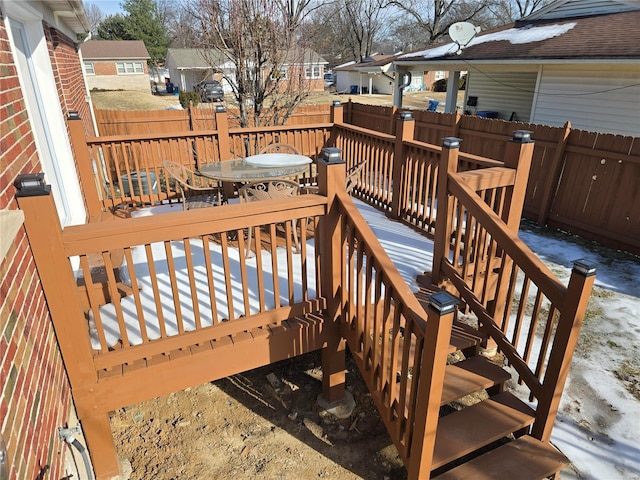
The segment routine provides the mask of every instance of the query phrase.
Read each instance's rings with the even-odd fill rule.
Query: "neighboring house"
[[[447,69],[452,72],[450,78],[456,80],[462,70],[468,70],[465,104],[462,108],[472,113],[479,111],[483,115],[547,125],[560,126],[569,120],[575,129],[640,137],[640,1],[560,0],[513,24],[479,34],[457,55],[458,45],[450,43],[403,55],[394,61],[396,69]],[[446,111],[451,112],[456,110],[457,80],[449,82]],[[478,105],[467,105],[472,96]]]
[[[119,89],[128,90],[138,90],[151,94],[149,75],[148,61],[150,57],[143,41],[139,40],[89,40],[82,43],[80,47],[87,84],[90,90],[96,89],[115,90]]]
[[[63,225],[85,223],[86,214],[69,135],[67,117],[72,111],[80,115],[77,125],[91,136],[95,135],[80,58],[77,52],[78,34],[86,34],[90,27],[81,0],[22,2],[0,0],[0,78],[2,86],[0,93],[0,257],[0,415],[1,439],[7,450],[2,467],[7,466],[9,479],[66,478],[79,475],[70,455],[70,447],[59,440],[58,427],[78,425],[65,369],[58,347],[48,308],[23,225],[23,214],[16,206],[14,182],[19,174],[44,172],[46,182],[50,184],[59,217]],[[81,469],[82,461],[75,451]]]
[[[207,79],[213,79],[221,82],[226,93],[231,92],[231,87],[226,78],[234,79],[236,67],[222,51],[216,50],[190,49],[169,49],[166,58],[166,66],[169,70],[171,81],[183,91],[193,91],[196,84]],[[292,77],[294,69],[304,68],[304,78],[308,81],[312,91],[322,91],[324,87],[324,73],[328,62],[311,49],[299,50],[294,50],[287,53],[287,59],[281,70],[281,74],[286,78]]]
[[[395,55],[373,55],[360,62],[350,62],[339,66],[334,69],[336,76],[336,91],[342,93],[381,94],[394,94],[396,79],[393,62],[402,54]],[[430,71],[419,68],[410,68],[403,71],[410,74],[410,79],[404,91],[423,91],[430,90],[433,83],[437,80],[447,77],[448,71]],[[402,80],[407,82],[408,76]]]

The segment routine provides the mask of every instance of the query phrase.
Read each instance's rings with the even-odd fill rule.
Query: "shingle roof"
[[[80,49],[84,60],[109,60],[116,59],[120,60],[125,59],[149,59],[150,57],[143,41],[139,40],[89,40],[81,44]]]
[[[463,49],[460,55],[456,55],[457,46],[451,43],[436,46],[429,49],[402,55],[397,59],[403,63],[413,61],[441,61],[516,60],[520,62],[537,62],[547,60],[627,60],[640,59],[640,11],[627,12],[561,20],[531,21],[519,22],[482,33]]]

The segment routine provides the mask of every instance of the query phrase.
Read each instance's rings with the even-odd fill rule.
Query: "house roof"
[[[85,10],[82,0],[43,0],[43,4],[47,5],[51,10],[55,17],[62,19],[65,24],[69,26],[75,34],[83,34],[90,31],[90,23]]]
[[[81,44],[80,49],[84,60],[123,60],[127,59],[144,60],[151,58],[142,40],[89,40]]]
[[[637,61],[640,57],[640,4],[635,11],[630,11],[583,17],[575,17],[564,19],[547,19],[533,20],[527,19],[482,33],[475,38],[457,55],[458,46],[454,43],[441,44],[431,48],[399,56],[396,63],[405,64],[420,62],[462,63],[468,61],[535,63],[544,63],[558,60],[563,62],[596,60]]]
[[[216,66],[220,66],[229,61],[229,58],[224,54],[222,50],[211,49],[205,52],[203,49],[192,48],[180,49],[170,48],[168,52],[167,56],[171,56],[177,69],[209,69],[212,63]],[[286,61],[290,63],[301,63],[300,59],[305,64],[325,64],[329,63],[313,50],[307,49],[303,50],[299,49],[293,49],[287,52]]]
[[[351,62],[334,68],[334,71],[356,71],[373,67],[379,67],[384,66],[392,62],[398,55],[375,54],[368,57],[360,62]]]

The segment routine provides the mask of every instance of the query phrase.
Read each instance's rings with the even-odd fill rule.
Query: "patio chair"
[[[176,190],[180,194],[184,210],[188,210],[221,205],[224,201],[224,196],[221,187],[213,187],[209,185],[200,186],[194,184],[194,178],[198,176],[196,173],[182,165],[172,161],[163,161],[163,167],[168,177],[173,180]]]
[[[292,145],[284,143],[274,143],[264,147],[258,154],[279,153],[296,154],[301,155],[300,151]]]
[[[360,175],[366,164],[366,159],[353,165],[347,169],[346,176],[345,190],[349,195],[357,184],[360,177]],[[309,186],[304,188],[304,193],[311,194],[318,194],[319,190],[317,186]]]
[[[300,187],[298,183],[289,180],[279,179],[271,179],[262,181],[252,182],[244,185],[238,190],[239,197],[241,202],[248,202],[274,199],[292,197],[298,195],[300,191]],[[293,231],[296,253],[299,251],[299,242],[297,232],[296,223],[294,220],[293,225]],[[246,256],[249,257],[251,252],[252,230],[250,227],[248,235],[246,251]],[[256,243],[256,253],[259,247]]]

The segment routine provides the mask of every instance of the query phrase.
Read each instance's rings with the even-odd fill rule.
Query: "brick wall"
[[[4,258],[0,258],[0,427],[7,448],[11,480],[44,478],[59,479],[66,475],[63,467],[65,446],[58,440],[57,427],[65,423],[71,408],[70,389],[46,304],[24,229],[21,228]],[[0,19],[0,187],[0,209],[16,209],[13,182],[17,174],[41,170],[16,71],[10,49],[4,20]],[[65,89],[66,72],[60,69],[60,86]],[[69,99],[70,106],[78,99]]]

